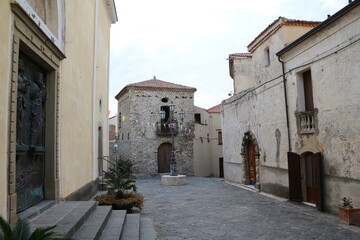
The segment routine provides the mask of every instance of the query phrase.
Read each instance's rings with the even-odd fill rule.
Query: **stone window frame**
[[[13,28],[12,43],[11,48],[12,52],[11,59],[10,100],[9,111],[9,130],[8,135],[9,140],[8,163],[8,195],[7,200],[8,210],[8,219],[11,224],[15,224],[17,219],[16,171],[16,128],[17,106],[18,64],[20,52],[24,53],[30,57],[34,62],[46,70],[48,101],[46,109],[47,113],[47,117],[45,125],[47,126],[45,141],[48,145],[45,157],[45,177],[44,181],[45,195],[45,199],[49,199],[60,202],[59,170],[60,148],[60,123],[59,125],[60,117],[60,61],[66,57],[54,43],[50,41],[46,35],[30,18],[18,4],[14,3],[10,5],[13,13],[14,13],[12,21]]]
[[[249,179],[248,160],[247,162],[248,157],[247,146],[249,141],[250,141],[254,144],[255,152],[256,174],[256,180],[255,187],[256,189],[260,189],[260,175],[259,171],[260,159],[260,151],[259,146],[257,140],[255,136],[252,132],[248,131],[249,132],[245,132],[242,141],[241,149],[242,165],[242,178],[243,176],[242,182],[245,186],[249,184]]]

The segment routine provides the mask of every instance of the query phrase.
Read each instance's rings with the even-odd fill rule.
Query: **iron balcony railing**
[[[172,130],[174,136],[178,134],[179,133],[178,128],[178,123],[176,120],[174,123],[170,123],[166,124],[162,122],[157,122],[156,125],[157,126],[156,131],[156,135],[161,136],[171,136],[172,134]]]

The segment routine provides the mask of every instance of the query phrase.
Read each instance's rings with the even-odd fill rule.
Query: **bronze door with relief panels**
[[[22,53],[19,57],[18,72],[17,107],[16,136],[16,182],[17,204],[17,212],[20,212],[43,200],[44,198],[44,173],[45,141],[44,135],[45,125],[45,104],[47,99],[46,86],[46,72],[33,61]]]

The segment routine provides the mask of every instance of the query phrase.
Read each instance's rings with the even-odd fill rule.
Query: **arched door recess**
[[[256,189],[260,189],[259,163],[259,149],[257,141],[254,135],[250,132],[246,132],[244,135],[242,143],[241,152],[242,159],[243,179],[243,184],[247,184],[255,185]]]

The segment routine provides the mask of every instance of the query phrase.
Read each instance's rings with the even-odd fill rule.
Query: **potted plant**
[[[136,191],[136,185],[133,183],[136,181],[121,178],[111,174],[105,172],[106,182],[109,187],[109,190],[107,194],[102,195],[95,197],[95,200],[99,202],[99,205],[111,205],[114,210],[127,210],[128,214],[132,212],[134,207],[138,208],[140,210],[142,209],[144,200],[142,195],[138,194]]]
[[[340,222],[350,225],[355,225],[360,226],[360,208],[356,207],[353,207],[352,200],[349,198],[343,197],[340,205],[339,206],[339,214]]]

